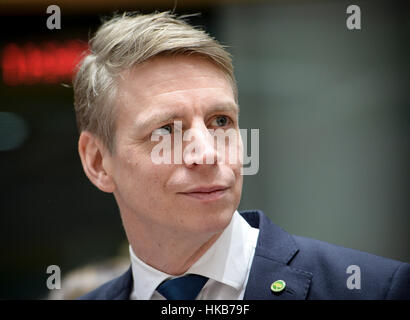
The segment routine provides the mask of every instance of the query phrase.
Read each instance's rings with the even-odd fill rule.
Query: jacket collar
[[[120,276],[106,284],[105,295],[101,300],[129,300],[131,292],[133,285],[132,270],[130,265],[128,270]]]
[[[301,300],[306,299],[313,274],[309,272],[291,267],[290,262],[299,250],[292,236],[288,233],[273,223],[262,211],[256,210],[244,211],[240,213],[248,222],[252,227],[259,228],[259,236],[244,297],[245,300],[263,300],[278,299],[283,300],[296,299]],[[270,288],[272,283],[277,280],[284,280],[286,284],[285,289],[281,292],[277,293],[273,293]]]
[[[244,297],[244,300],[268,300],[272,299],[289,300],[301,300],[306,299],[313,274],[309,272],[291,267],[290,262],[299,250],[292,236],[272,222],[262,211],[257,210],[241,211],[240,213],[251,226],[259,229],[259,235]],[[133,284],[131,266],[124,274],[107,284],[107,287],[105,299],[114,300],[127,300],[130,296]],[[279,293],[273,293],[270,288],[272,283],[277,280],[284,280],[286,284],[285,290]]]

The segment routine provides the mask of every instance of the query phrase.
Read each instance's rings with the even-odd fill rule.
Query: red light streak
[[[3,49],[1,61],[3,80],[4,84],[11,86],[22,85],[31,85],[39,83],[59,83],[63,81],[71,81],[75,67],[82,57],[83,53],[88,50],[88,45],[77,40],[72,40],[61,43],[53,42],[46,42],[39,45],[30,42],[20,46],[14,43],[7,44]]]

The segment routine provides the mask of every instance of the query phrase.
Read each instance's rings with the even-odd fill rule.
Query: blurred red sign
[[[53,42],[45,42],[38,45],[30,42],[23,45],[18,45],[14,43],[7,44],[3,49],[1,62],[3,79],[4,84],[11,86],[22,85],[30,85],[40,83],[59,83],[62,81],[71,81],[75,67],[88,49],[88,45],[78,40],[72,40],[61,43]]]

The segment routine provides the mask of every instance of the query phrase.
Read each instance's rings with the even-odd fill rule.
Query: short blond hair
[[[192,26],[185,21],[183,16],[178,17],[169,11],[160,13],[146,14],[127,13],[115,16],[111,19],[103,23],[89,43],[90,51],[79,64],[73,83],[75,112],[79,131],[87,130],[99,137],[111,153],[114,149],[114,139],[116,124],[114,111],[115,99],[118,90],[116,80],[120,73],[155,56],[162,54],[197,54],[208,58],[224,71],[232,85],[233,94],[237,102],[237,89],[233,71],[231,56],[222,45],[204,31]]]

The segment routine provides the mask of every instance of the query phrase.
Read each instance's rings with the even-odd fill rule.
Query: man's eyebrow
[[[219,104],[215,105],[209,109],[210,112],[225,111],[233,111],[239,113],[239,108],[237,104],[231,103],[227,103],[229,104]]]
[[[182,118],[183,114],[177,111],[164,111],[162,110],[157,112],[149,114],[148,116],[144,116],[144,118],[142,119],[137,120],[136,123],[137,127],[142,128],[148,128],[154,124],[165,124],[175,119]]]
[[[136,120],[136,125],[141,128],[147,128],[155,124],[159,125],[164,124],[171,122],[175,119],[180,119],[184,117],[184,113],[178,110],[160,110],[143,117],[143,119]],[[239,106],[235,103],[229,103],[225,104],[216,104],[211,107],[207,109],[207,113],[211,113],[227,111],[239,113]]]

